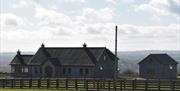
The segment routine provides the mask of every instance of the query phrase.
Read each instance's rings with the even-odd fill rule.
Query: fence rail
[[[180,91],[180,80],[140,80],[135,79],[131,80],[125,79],[118,79],[115,85],[114,81],[111,79],[49,79],[35,78],[27,79],[23,78],[23,79],[14,78],[12,79],[0,79],[0,88],[29,88],[48,89],[64,89],[69,90],[67,89],[80,90],[87,90],[85,91],[92,90],[97,90],[97,91],[101,90],[112,91],[116,90],[119,91],[129,90],[136,91],[134,90],[141,91],[139,90],[146,91]]]

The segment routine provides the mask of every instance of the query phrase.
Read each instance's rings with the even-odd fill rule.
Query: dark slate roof
[[[11,65],[27,65],[28,64],[30,59],[33,55],[19,55],[17,54],[13,59],[10,64]]]
[[[47,61],[49,61],[55,66],[60,66],[61,65],[60,61],[56,58],[51,58]]]
[[[166,64],[164,65],[169,64],[178,64],[178,62],[176,61],[167,54],[151,54],[149,55],[137,64],[140,64],[148,58],[152,58],[152,61],[154,59],[155,60],[162,64]]]
[[[109,51],[107,52],[111,53],[111,57],[113,55],[109,50],[104,47],[85,47],[87,48],[81,47],[41,47],[31,59],[30,58],[29,65],[41,65],[45,60],[55,58],[57,59],[53,59],[52,64],[57,65],[59,64],[64,65],[79,65],[84,66],[82,65],[86,66],[84,65],[90,66],[94,66],[97,61],[100,58],[104,51]]]

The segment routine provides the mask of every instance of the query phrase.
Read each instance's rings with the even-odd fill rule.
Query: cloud
[[[114,14],[113,9],[109,8],[104,8],[97,10],[90,8],[86,8],[82,9],[82,13],[79,14],[81,15],[77,15],[72,17],[61,12],[58,12],[54,10],[41,7],[36,7],[36,11],[35,18],[39,21],[38,24],[40,26],[46,26],[54,28],[59,27],[63,30],[66,31],[69,31],[69,32],[67,33],[87,33],[85,32],[94,34],[97,33],[101,33],[105,28],[105,26],[107,23],[112,21],[113,15]],[[60,34],[62,33],[58,33],[56,34]],[[72,30],[70,31],[69,30]]]
[[[64,26],[69,26],[71,23],[72,22],[70,17],[62,13],[58,12],[55,11],[55,10],[43,8],[41,7],[37,7],[36,6],[35,11],[36,9],[35,18],[39,20],[39,24],[42,25],[46,25],[51,27],[52,25],[52,27],[57,26],[61,26],[59,25]]]
[[[143,11],[151,13],[155,15],[161,16],[164,15],[174,15],[179,16],[180,12],[180,5],[178,0],[152,0],[150,1],[146,4],[142,4],[137,7],[136,7],[135,11]]]
[[[106,0],[104,1],[108,3],[115,4],[120,3],[129,4],[134,2],[134,0]]]
[[[30,17],[23,16],[25,17],[17,16],[20,14],[7,13],[3,13],[0,18],[2,27],[1,28],[2,31],[0,31],[2,36],[0,36],[3,43],[3,47],[4,45],[8,51],[8,48],[16,48],[12,45],[16,43],[21,46],[17,48],[25,48],[21,45],[28,42],[30,48],[34,50],[34,46],[45,41],[55,47],[59,42],[59,46],[63,45],[65,46],[70,45],[74,46],[78,44],[78,45],[86,41],[88,44],[92,44],[92,46],[106,46],[111,49],[113,48],[114,32],[115,25],[117,25],[114,20],[115,14],[115,8],[111,7],[104,7],[99,9],[95,8],[91,8],[85,7],[79,9],[78,13],[75,13],[72,15],[68,13],[61,12],[57,6],[50,7],[50,6],[44,7],[46,6],[41,4],[39,0],[39,4],[33,3],[27,3],[32,6],[31,9],[32,11]],[[180,29],[178,24],[170,24],[165,25],[145,26],[130,24],[119,24],[118,29],[119,27],[118,34],[118,40],[120,43],[123,50],[132,50],[135,44],[138,49],[144,48],[148,48],[147,43],[148,45],[161,46],[172,44],[172,48],[180,49],[180,48],[176,46],[179,43]],[[170,13],[175,14],[174,7],[170,8],[169,2],[158,1],[154,1],[158,5],[152,4],[146,4],[139,6],[139,10],[145,10],[154,14],[154,19],[157,20],[158,13],[162,13],[159,15],[169,15],[170,11],[174,11]],[[156,47],[149,47],[152,48],[158,48]],[[52,3],[47,5],[53,5]],[[6,45],[10,45],[7,48]]]
[[[113,4],[116,4],[118,0],[105,0],[105,2]]]
[[[120,25],[119,30],[119,34],[122,36],[131,40],[132,39],[133,41],[134,37],[136,39],[151,39],[153,41],[159,40],[157,41],[166,40],[171,40],[169,39],[175,40],[173,39],[178,40],[178,36],[180,36],[180,28],[178,24],[171,24],[167,26],[139,26],[128,24],[123,24],[125,25]]]
[[[168,0],[169,4],[169,9],[168,7],[169,11],[169,12],[173,13],[179,16],[180,16],[180,0]]]
[[[97,23],[93,24],[85,24],[84,28],[85,27],[84,29],[86,30],[86,34],[89,34],[97,36],[98,35],[107,35],[105,34],[110,32],[108,31],[114,31],[112,29],[114,28],[112,27],[116,25],[113,23]]]
[[[12,5],[13,8],[22,8],[27,6],[28,5],[26,1],[22,0],[20,0],[19,3]]]
[[[76,3],[76,2],[85,3],[86,2],[86,0],[62,0],[62,2],[66,2],[66,3]],[[60,0],[61,1],[61,0]]]
[[[58,27],[53,30],[52,31],[54,35],[56,35],[66,37],[72,35],[71,29],[67,27],[62,27],[60,26]]]
[[[24,20],[20,17],[14,14],[10,13],[5,13],[7,14],[0,14],[1,26],[4,26],[2,27],[7,26],[11,27],[15,26],[19,26],[23,24],[24,22]]]
[[[77,21],[80,21],[84,23],[103,23],[112,21],[114,13],[114,10],[111,8],[103,8],[99,10],[97,10],[90,8],[84,8],[82,11],[82,15],[76,17]]]
[[[39,5],[38,5],[33,9],[35,10],[35,14],[29,19],[30,18],[22,18],[13,14],[5,14],[5,13],[1,15],[2,19],[2,23],[6,25],[7,26],[3,28],[3,31],[9,30],[18,31],[16,32],[6,32],[2,33],[5,34],[7,38],[8,37],[13,40],[14,39],[10,37],[13,36],[23,35],[20,37],[16,37],[18,40],[18,38],[21,39],[24,37],[25,40],[28,37],[24,35],[34,36],[33,38],[42,39],[47,37],[47,38],[67,37],[69,36],[73,37],[77,37],[80,34],[94,35],[99,34],[105,33],[109,29],[109,21],[110,23],[113,17],[113,10],[109,8],[104,8],[97,10],[90,8],[86,8],[82,9],[82,13],[73,17],[68,15],[61,12],[59,12],[53,9],[45,8]],[[43,31],[46,31],[47,34],[49,34],[49,37],[45,34],[44,36]],[[16,27],[12,29],[8,26],[13,26]],[[28,23],[25,23],[25,19],[26,21]],[[38,36],[42,36],[40,37],[38,38]]]

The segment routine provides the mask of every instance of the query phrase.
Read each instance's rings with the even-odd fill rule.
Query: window
[[[83,69],[80,69],[79,71],[82,76],[83,73]]]
[[[104,61],[106,61],[106,56],[104,54]]]
[[[25,67],[24,70],[24,72],[28,72],[28,67]]]
[[[85,69],[85,73],[88,74],[89,74],[89,70],[87,69]]]
[[[24,67],[21,67],[21,72],[24,72]]]
[[[11,69],[12,72],[15,72],[15,68],[14,65]]]
[[[66,70],[67,69],[63,68],[63,74],[66,74]]]
[[[169,65],[169,69],[172,70],[173,68],[173,66],[171,65]]]
[[[38,74],[36,73],[38,73],[38,68],[36,67],[34,67],[34,73]]]
[[[68,68],[68,74],[71,74],[71,68]]]
[[[104,67],[100,66],[100,70],[103,70],[103,68]]]

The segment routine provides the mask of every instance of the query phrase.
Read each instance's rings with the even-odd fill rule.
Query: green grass
[[[176,78],[179,78],[180,80],[180,75]]]
[[[10,74],[5,72],[0,72],[0,77],[3,77],[10,76]]]
[[[0,89],[0,91],[78,91],[76,90],[58,90],[46,89]]]

